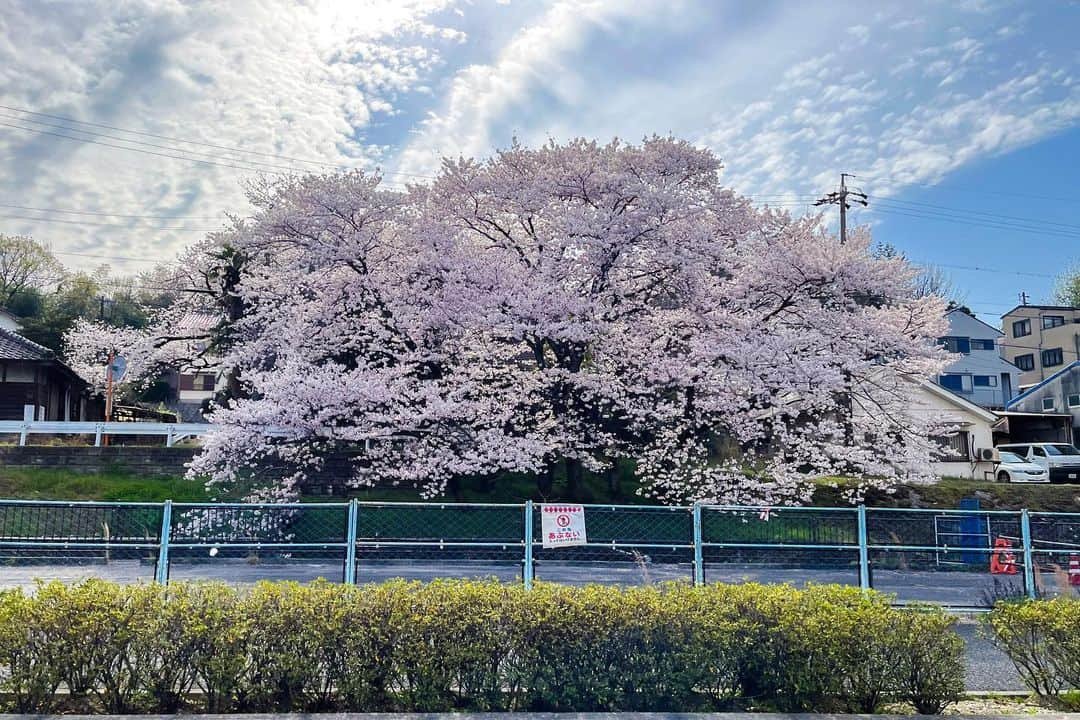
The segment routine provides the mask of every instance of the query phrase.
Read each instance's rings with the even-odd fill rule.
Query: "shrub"
[[[1047,704],[1070,708],[1074,703],[1072,697],[1061,693],[1067,688],[1080,689],[1080,601],[1065,598],[1007,603],[998,603],[988,616],[987,622],[995,644],[1009,656],[1025,683]]]
[[[395,582],[355,588],[331,584],[263,583],[245,591],[217,584],[119,586],[95,581],[73,586],[42,584],[34,594],[0,593],[0,686],[15,711],[40,713],[70,710],[175,712],[194,707],[200,697],[207,712],[244,711],[704,711],[734,708],[876,711],[885,701],[909,700],[920,712],[940,712],[962,690],[962,642],[952,629],[953,619],[934,609],[895,610],[879,595],[842,587],[726,586],[692,587],[680,584],[629,589],[595,586],[580,588],[541,584],[531,591],[495,582]],[[67,705],[56,702],[60,688],[71,693]]]

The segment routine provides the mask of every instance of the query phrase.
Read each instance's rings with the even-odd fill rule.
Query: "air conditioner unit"
[[[998,450],[995,448],[984,448],[976,450],[976,456],[979,461],[988,462],[1000,462],[1000,456]]]

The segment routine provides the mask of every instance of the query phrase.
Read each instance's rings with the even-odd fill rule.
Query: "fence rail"
[[[214,426],[206,423],[123,422],[85,421],[0,421],[0,434],[14,434],[19,436],[19,446],[25,446],[31,434],[59,435],[63,434],[82,435],[93,435],[95,439],[94,446],[102,446],[102,436],[139,436],[164,437],[166,445],[170,447],[176,442],[189,437],[197,437],[210,433]]]
[[[585,505],[587,544],[563,548],[544,547],[540,514],[532,504],[482,504],[370,502],[259,504],[67,502],[0,500],[0,586],[30,586],[35,578],[71,580],[95,576],[118,580],[216,579],[238,583],[269,579],[309,580],[322,576],[351,584],[397,577],[417,578],[494,576],[531,586],[536,579],[568,583],[644,583],[666,580],[745,582],[842,583],[894,594],[897,603],[932,602],[954,608],[985,608],[999,598],[1071,594],[1080,588],[1080,514],[1009,511],[790,507]]]

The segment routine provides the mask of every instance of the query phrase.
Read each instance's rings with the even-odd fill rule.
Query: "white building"
[[[1000,419],[996,414],[962,396],[928,381],[919,382],[911,398],[912,412],[932,418],[943,419],[958,428],[956,433],[942,440],[948,447],[950,453],[933,464],[935,473],[938,477],[958,477],[979,480],[992,480],[994,476],[994,463],[983,457],[985,451],[991,451],[994,446],[993,429]]]
[[[948,335],[938,341],[951,352],[962,356],[946,368],[938,379],[939,385],[985,408],[1003,409],[1018,392],[1020,371],[1016,366],[1001,357],[997,343],[1003,336],[1002,332],[959,309],[953,309],[946,314],[950,327]]]

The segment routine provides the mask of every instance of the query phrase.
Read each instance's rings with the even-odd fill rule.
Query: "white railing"
[[[94,446],[102,446],[102,436],[108,435],[147,436],[165,436],[166,446],[170,447],[177,441],[190,437],[205,435],[212,431],[213,426],[205,423],[118,422],[91,421],[87,422],[61,421],[0,421],[0,434],[19,434],[19,446],[26,446],[29,434],[65,434],[94,435],[95,439]]]

